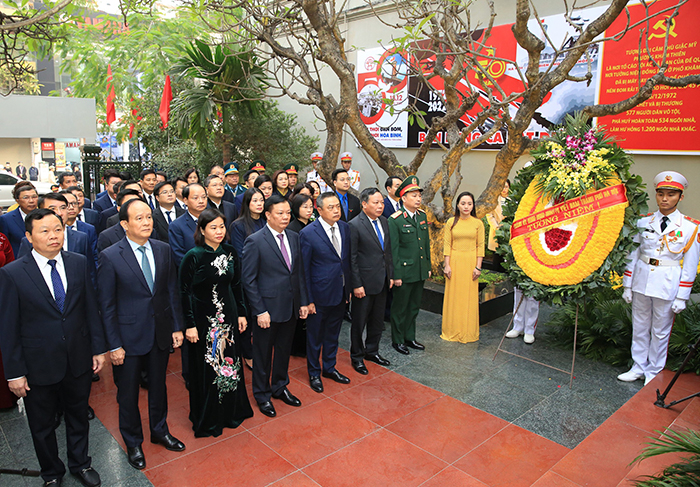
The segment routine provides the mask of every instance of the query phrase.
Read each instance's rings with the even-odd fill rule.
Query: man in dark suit
[[[205,188],[200,183],[193,183],[183,189],[183,198],[189,210],[170,224],[168,229],[169,237],[169,241],[173,255],[173,260],[178,267],[185,254],[195,246],[194,239],[197,218],[206,207],[208,202]],[[187,349],[187,347],[183,347],[183,351]]]
[[[234,203],[227,201],[223,199],[226,193],[224,180],[218,176],[210,175],[205,179],[204,184],[207,192],[208,202],[208,207],[217,210],[225,216],[227,228],[238,217],[238,211]]]
[[[66,171],[68,172],[63,172],[58,175],[58,183],[61,190],[67,190],[69,187],[77,185],[77,180],[74,173],[71,171]]]
[[[93,254],[93,250],[88,235],[82,232],[66,226],[64,229],[63,250],[78,253],[88,258],[88,266],[93,284],[96,282],[96,275],[95,260]],[[68,202],[64,194],[56,193],[50,193],[39,198],[39,208],[51,210],[59,216],[63,222],[68,221]],[[32,245],[28,238],[24,237],[21,242],[18,256],[21,257],[30,253],[32,249]]]
[[[184,214],[185,210],[175,204],[176,200],[175,190],[171,182],[166,181],[158,183],[154,189],[154,194],[159,207],[153,211],[154,232],[155,238],[166,243],[169,243],[168,229],[170,224],[177,218]]]
[[[35,188],[31,183],[19,182],[13,189],[13,197],[18,205],[17,209],[0,216],[0,233],[3,233],[8,239],[13,250],[15,257],[19,256],[21,242],[24,237],[26,232],[24,223],[26,216],[30,212],[38,207],[39,196]]]
[[[25,166],[21,163],[18,163],[16,167],[16,175],[23,180],[27,180],[27,170]]]
[[[122,181],[119,172],[114,169],[106,169],[103,174],[103,178],[106,191],[104,195],[98,197],[93,204],[93,209],[99,213],[102,212],[108,208],[116,206],[116,195],[119,190],[114,188],[115,184]]]
[[[79,203],[75,195],[71,192],[67,190],[58,192],[65,197],[68,203],[66,212],[65,225],[68,228],[85,233],[88,237],[88,241],[96,268],[97,264],[97,234],[94,226],[79,220],[77,218],[79,207]]]
[[[144,439],[138,405],[139,387],[142,367],[146,369],[149,380],[148,399],[151,442],[159,444],[172,451],[184,451],[185,445],[170,434],[167,423],[167,404],[166,373],[170,346],[179,347],[183,341],[183,321],[175,267],[167,244],[149,238],[153,227],[151,207],[140,199],[133,199],[120,207],[120,223],[127,237],[100,253],[98,273],[98,293],[114,377],[118,388],[117,399],[119,406],[119,428],[127,448],[128,462],[136,469],[145,469],[146,462],[141,445]]]
[[[123,239],[125,235],[124,230],[121,225],[114,225],[99,234],[97,247],[98,249],[98,254],[107,248]],[[141,198],[140,193],[136,190],[127,189],[120,191],[117,196],[118,208],[119,208],[129,200],[134,199]]]
[[[384,209],[382,214],[385,218],[389,218],[392,214],[401,209],[401,200],[396,191],[403,181],[400,178],[395,176],[390,176],[385,183],[385,188],[388,196],[384,197]]]
[[[100,213],[100,225],[103,229],[99,232],[119,223],[118,210],[118,206],[116,205],[108,208]],[[127,180],[118,183],[113,187],[117,188],[117,192],[127,189],[131,189],[136,190],[143,198],[143,191],[141,186],[136,180]]]
[[[317,207],[320,217],[300,231],[300,239],[309,304],[309,317],[307,321],[307,366],[311,388],[318,393],[324,391],[320,375],[345,385],[351,381],[335,369],[339,335],[346,304],[349,299],[350,271],[350,232],[347,223],[340,221],[341,207],[336,194],[328,192],[320,195],[317,200]],[[318,357],[322,352],[322,365]]]
[[[358,373],[365,375],[369,373],[364,363],[365,359],[385,366],[391,363],[378,354],[379,344],[384,327],[384,315],[387,292],[393,285],[393,267],[388,222],[382,215],[384,207],[382,196],[377,188],[366,188],[361,194],[362,213],[349,223],[351,238],[351,282],[353,290],[353,311],[351,331],[351,359],[353,367]],[[363,344],[363,333],[366,325],[367,331],[366,339]]]
[[[274,195],[264,202],[267,225],[247,238],[244,245],[242,263],[242,275],[243,285],[252,310],[252,315],[257,317],[257,325],[253,325],[253,394],[261,412],[267,416],[274,417],[276,412],[270,398],[277,398],[292,406],[298,407],[302,403],[286,389],[289,382],[288,365],[297,317],[305,319],[308,313],[306,287],[298,234],[285,230],[291,218],[289,203],[280,196]]]
[[[60,407],[65,413],[69,470],[86,486],[100,486],[100,477],[92,467],[88,452],[88,403],[92,374],[99,372],[105,361],[106,345],[93,284],[90,280],[87,259],[81,255],[63,251],[63,223],[55,213],[47,209],[37,209],[28,215],[26,221],[27,236],[34,248],[32,252],[0,269],[0,308],[4,312],[0,324],[0,343],[5,373],[10,390],[19,397],[24,397],[29,427],[45,485],[60,485],[66,467],[59,458],[55,430],[55,419]]]
[[[142,189],[144,197],[152,210],[157,208],[157,202],[153,193],[155,187],[157,183],[157,178],[156,171],[152,168],[147,168],[142,170],[140,174],[140,179],[139,183]]]
[[[77,220],[87,223],[93,226],[96,231],[99,224],[99,212],[96,211],[87,206],[88,199],[84,197],[84,193],[79,186],[72,186],[67,189],[76,196],[79,206],[77,216],[76,215]]]
[[[244,175],[244,182],[243,191],[238,194],[235,198],[234,203],[239,214],[242,212],[242,203],[244,194],[246,190],[254,187],[255,181],[260,174],[258,171],[250,169]]]
[[[351,184],[350,176],[348,174],[346,170],[341,168],[333,171],[332,176],[332,181],[335,188],[335,192],[340,202],[341,208],[341,219],[346,222],[347,222],[358,216],[361,211],[361,206],[358,198],[348,192]]]

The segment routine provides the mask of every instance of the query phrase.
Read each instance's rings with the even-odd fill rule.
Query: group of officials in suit
[[[185,445],[170,434],[167,423],[167,393],[165,381],[169,352],[183,344],[183,320],[177,282],[177,266],[186,252],[194,247],[193,236],[198,216],[209,205],[229,218],[236,218],[220,194],[222,179],[217,176],[181,187],[181,198],[175,198],[177,182],[156,182],[153,170],[144,170],[138,183],[111,171],[105,174],[106,192],[87,210],[81,190],[71,184],[64,192],[36,199],[36,190],[16,188],[19,209],[0,218],[0,228],[21,251],[18,260],[0,269],[0,307],[5,313],[0,326],[0,340],[9,388],[25,401],[30,428],[45,485],[60,485],[66,469],[59,458],[55,433],[57,413],[64,413],[67,433],[68,468],[85,486],[101,485],[87,453],[89,385],[108,359],[112,363],[119,407],[119,428],[127,448],[128,461],[134,468],[145,468],[146,461],[141,447],[144,437],[138,405],[138,393],[143,371],[147,374],[150,441],[173,451],[184,451]],[[244,291],[257,325],[253,327],[253,395],[263,415],[276,416],[271,397],[297,407],[302,403],[287,389],[289,356],[297,318],[307,319],[307,367],[311,389],[323,392],[322,377],[347,385],[351,380],[336,369],[338,339],[347,302],[353,297],[351,366],[360,374],[368,374],[364,360],[390,365],[379,353],[387,295],[393,286],[394,300],[406,308],[395,314],[405,321],[392,320],[393,348],[402,353],[425,348],[415,340],[415,317],[420,302],[402,297],[403,289],[422,288],[424,263],[429,259],[425,214],[421,212],[418,179],[411,177],[392,188],[403,204],[386,219],[384,198],[376,188],[364,189],[359,200],[349,193],[348,173],[341,169],[332,174],[337,191],[322,193],[316,200],[319,217],[296,234],[286,229],[291,219],[290,202],[276,194],[265,199],[266,226],[246,238],[241,259]],[[415,262],[419,270],[416,281],[399,280]],[[409,238],[416,241],[415,249],[400,249]]]

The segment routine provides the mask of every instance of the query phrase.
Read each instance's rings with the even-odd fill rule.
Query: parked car
[[[21,181],[20,178],[12,174],[0,170],[0,208],[6,208],[16,203],[12,195],[12,190],[17,182]],[[39,195],[43,195],[51,192],[51,184],[37,181],[32,181],[32,183],[36,188]]]

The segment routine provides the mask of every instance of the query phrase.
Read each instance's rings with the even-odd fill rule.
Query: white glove
[[[622,298],[626,303],[630,304],[632,301],[633,296],[631,288],[626,287],[623,293]]]
[[[672,311],[676,314],[677,314],[683,311],[686,307],[686,301],[682,299],[676,298],[673,303],[672,306]]]

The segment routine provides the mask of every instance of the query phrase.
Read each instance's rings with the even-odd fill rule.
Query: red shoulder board
[[[700,225],[700,221],[699,221],[688,216],[684,216],[684,218],[688,220],[697,225]]]

